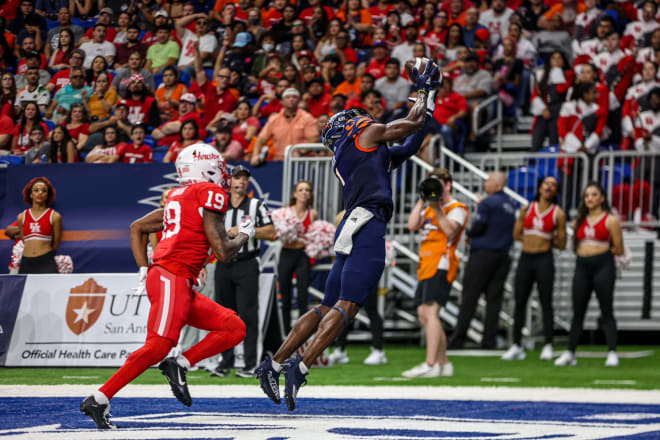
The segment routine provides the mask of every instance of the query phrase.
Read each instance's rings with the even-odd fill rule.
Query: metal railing
[[[487,98],[478,104],[473,111],[472,118],[472,131],[478,136],[486,133],[494,127],[496,128],[496,138],[497,152],[498,154],[502,152],[502,143],[503,135],[502,131],[503,115],[503,106],[501,101],[496,94]],[[479,116],[482,111],[489,111],[493,104],[495,104],[495,118],[490,120],[480,127],[479,124]]]
[[[594,161],[595,167],[592,172],[592,179],[598,181],[604,186],[609,200],[618,213],[624,226],[660,227],[660,222],[658,210],[660,205],[660,153],[632,151],[610,151],[598,153]]]

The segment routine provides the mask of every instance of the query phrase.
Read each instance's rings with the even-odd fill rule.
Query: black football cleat
[[[271,357],[267,355],[262,363],[256,368],[255,373],[256,376],[260,382],[260,385],[265,394],[276,404],[280,404],[281,402],[279,387],[279,379],[280,373],[276,371],[272,366]]]
[[[302,361],[301,357],[290,359],[283,364],[283,369],[285,381],[285,391],[284,395],[286,404],[289,411],[294,411],[296,406],[297,394],[299,390],[306,382],[306,374],[301,373],[299,366]]]
[[[174,395],[180,402],[186,406],[192,406],[192,399],[188,389],[186,377],[186,369],[179,365],[174,357],[168,357],[159,364],[159,368],[164,376],[168,379],[169,384]]]
[[[90,396],[84,399],[80,406],[80,411],[91,418],[96,424],[99,429],[116,429],[119,427],[111,423],[108,417],[110,409],[110,404],[101,404],[97,403],[94,397],[90,395]]]

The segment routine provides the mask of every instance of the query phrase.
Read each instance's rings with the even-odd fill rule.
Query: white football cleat
[[[553,357],[553,349],[552,344],[547,344],[545,345],[544,345],[540,355],[539,359],[545,361],[551,361]]]
[[[618,367],[619,363],[619,359],[617,353],[614,351],[609,351],[607,355],[607,356],[605,364],[606,367]]]
[[[454,370],[453,365],[450,361],[446,364],[441,366],[441,376],[444,377],[450,377],[454,375]]]
[[[388,360],[383,350],[379,350],[372,347],[371,352],[367,358],[362,362],[366,365],[383,365],[388,363]]]
[[[441,373],[441,368],[439,364],[435,364],[432,366],[428,365],[425,361],[409,370],[404,371],[402,374],[403,377],[414,378],[429,378],[440,377]]]
[[[338,364],[345,364],[349,363],[349,357],[348,357],[346,352],[340,348],[336,347],[334,350],[329,356],[328,358],[331,365]]]
[[[517,360],[524,360],[526,356],[525,351],[521,347],[516,344],[513,344],[501,357],[501,359],[506,361]]]
[[[573,366],[577,365],[577,360],[574,353],[570,351],[565,351],[562,355],[555,360],[554,365],[557,366]]]

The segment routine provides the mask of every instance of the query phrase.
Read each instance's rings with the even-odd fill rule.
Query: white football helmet
[[[226,169],[226,163],[223,157],[213,146],[202,143],[199,143],[188,146],[178,154],[175,165],[177,171],[179,183],[184,186],[205,182],[212,182],[225,188],[229,188],[229,175]]]

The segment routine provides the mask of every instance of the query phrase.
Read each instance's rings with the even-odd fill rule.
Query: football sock
[[[272,368],[278,373],[282,371],[282,367],[280,363],[277,362],[272,359],[271,360]]]
[[[176,359],[177,364],[183,368],[184,368],[187,370],[191,368],[191,365],[189,361],[185,356],[181,355],[178,355]]]
[[[92,395],[97,403],[102,405],[109,404],[109,400],[107,396],[105,394],[98,390],[97,390],[92,393]]]
[[[300,372],[304,375],[307,375],[309,371],[309,368],[301,361],[299,364],[299,368]]]

